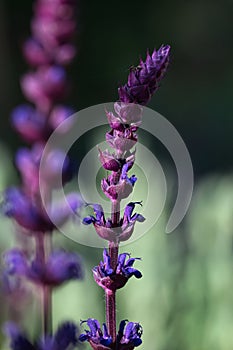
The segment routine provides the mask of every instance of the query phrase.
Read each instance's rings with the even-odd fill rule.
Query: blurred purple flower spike
[[[54,335],[52,328],[52,289],[71,279],[80,279],[82,275],[80,259],[76,254],[53,250],[51,235],[54,230],[58,229],[70,219],[79,219],[79,211],[82,205],[82,201],[79,195],[72,193],[65,196],[62,201],[54,201],[54,190],[61,186],[70,179],[73,174],[72,164],[62,149],[50,149],[43,160],[47,161],[42,165],[41,159],[47,142],[54,130],[73,113],[72,109],[62,104],[62,100],[69,89],[66,72],[64,66],[71,62],[76,52],[72,40],[76,26],[75,10],[76,0],[36,0],[34,4],[34,16],[31,23],[32,35],[25,43],[23,47],[24,56],[31,70],[21,78],[21,89],[25,96],[33,105],[25,105],[17,107],[12,114],[12,123],[15,129],[25,141],[31,144],[31,148],[22,148],[17,153],[15,162],[22,179],[22,188],[10,188],[5,191],[3,201],[0,208],[5,214],[14,220],[17,225],[17,230],[24,244],[29,236],[35,240],[29,250],[27,245],[20,249],[13,249],[5,254],[6,268],[4,275],[4,284],[6,289],[10,290],[24,282],[26,278],[37,285],[41,300],[40,304],[42,325],[42,336],[40,341],[32,342],[14,325],[8,325],[5,330],[11,340],[11,350],[72,350],[77,342],[77,329],[75,325],[67,322],[60,326]],[[65,127],[59,128],[61,136],[71,127],[71,123],[65,123]],[[16,295],[13,290],[12,297]]]
[[[72,350],[76,345],[78,341],[77,328],[75,324],[71,322],[65,322],[59,326],[54,336],[47,335],[46,337],[35,343],[30,341],[25,333],[21,332],[17,325],[12,322],[10,322],[6,324],[5,323],[4,332],[10,340],[10,346],[12,350]]]

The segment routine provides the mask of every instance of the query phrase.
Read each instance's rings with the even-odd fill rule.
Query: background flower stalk
[[[69,280],[82,278],[82,271],[80,258],[76,254],[54,249],[52,245],[52,235],[56,227],[54,223],[63,224],[74,214],[78,211],[82,203],[78,194],[70,194],[66,196],[67,203],[61,202],[52,203],[52,191],[58,187],[61,166],[63,185],[72,178],[72,168],[70,159],[66,156],[64,161],[64,151],[57,149],[49,152],[46,156],[46,166],[42,173],[39,184],[40,163],[46,142],[55,129],[73,113],[71,107],[61,104],[68,91],[69,86],[65,67],[72,62],[76,51],[72,42],[76,27],[76,5],[74,0],[35,0],[34,5],[34,16],[31,23],[32,36],[23,45],[24,56],[31,69],[21,79],[21,88],[26,98],[30,103],[17,107],[12,114],[12,123],[15,129],[19,134],[31,147],[24,147],[17,152],[16,159],[16,165],[21,175],[22,183],[21,188],[11,188],[6,191],[2,207],[6,215],[13,218],[19,230],[27,235],[28,239],[34,239],[35,245],[34,251],[29,253],[23,248],[13,249],[5,253],[4,257],[6,269],[5,276],[11,278],[24,278],[37,286],[41,292],[41,300],[42,338],[40,343],[32,344],[21,332],[16,326],[12,325],[7,328],[7,333],[11,339],[11,349],[16,350],[36,349],[45,350],[64,350],[73,348],[77,342],[77,328],[72,324],[67,323],[60,327],[53,337],[52,327],[52,291]],[[45,192],[48,209],[48,214],[44,207],[41,197],[41,190]]]

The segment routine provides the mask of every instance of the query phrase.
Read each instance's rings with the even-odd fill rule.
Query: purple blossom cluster
[[[89,341],[91,345],[94,350],[110,350],[114,348],[121,350],[127,349],[132,350],[138,346],[142,343],[141,337],[142,333],[142,328],[139,323],[129,322],[126,320],[121,321],[117,335],[117,339],[115,344],[114,344],[111,336],[108,331],[107,327],[105,323],[103,323],[102,330],[98,321],[99,320],[89,318],[87,321],[82,321],[81,323],[86,322],[90,330],[85,330],[85,333],[80,335],[79,340],[83,342],[85,341]]]
[[[141,272],[133,267],[135,260],[142,260],[139,258],[130,258],[130,255],[127,253],[119,254],[116,267],[113,270],[112,266],[111,259],[106,249],[104,249],[103,254],[103,261],[101,261],[99,265],[93,268],[93,275],[95,280],[97,284],[103,288],[108,294],[110,294],[120,288],[124,287],[130,277],[134,276],[137,278],[141,278],[142,276]]]

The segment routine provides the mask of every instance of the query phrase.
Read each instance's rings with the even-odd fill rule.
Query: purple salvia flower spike
[[[119,101],[114,104],[114,108],[116,115],[112,112],[106,111],[106,113],[111,130],[106,133],[106,141],[113,148],[114,152],[104,151],[99,150],[99,157],[104,169],[113,172],[101,181],[101,187],[104,194],[111,200],[112,204],[111,218],[106,219],[102,210],[94,208],[95,216],[90,216],[84,219],[85,224],[93,223],[96,231],[100,237],[109,241],[109,250],[104,249],[103,258],[99,265],[94,267],[93,274],[96,283],[105,290],[106,306],[106,314],[107,328],[112,338],[113,344],[109,347],[103,348],[100,344],[100,331],[98,331],[99,338],[94,338],[90,331],[86,331],[86,334],[81,335],[82,341],[88,340],[94,350],[114,349],[123,350],[132,350],[141,344],[142,329],[139,323],[122,321],[120,327],[118,335],[116,335],[116,309],[115,300],[116,290],[122,288],[131,276],[138,278],[142,277],[141,272],[133,267],[134,262],[140,258],[130,258],[126,261],[128,254],[125,253],[118,255],[119,243],[128,240],[132,235],[136,221],[143,222],[145,219],[141,214],[133,213],[136,204],[142,205],[142,202],[130,202],[125,208],[123,218],[120,217],[120,203],[122,199],[128,197],[137,179],[135,175],[128,177],[128,172],[134,164],[136,148],[132,153],[131,148],[137,143],[137,130],[141,123],[142,117],[142,107],[138,105],[146,105],[149,101],[152,95],[158,88],[160,82],[166,71],[169,60],[170,46],[162,46],[158,51],[154,50],[151,56],[148,50],[145,62],[140,58],[140,65],[130,69],[127,83],[118,89],[119,97]]]
[[[5,277],[20,279],[26,278],[32,282],[40,285],[42,294],[42,330],[43,336],[40,343],[32,343],[19,331],[11,333],[11,345],[13,350],[70,350],[72,345],[77,344],[74,340],[75,327],[70,324],[65,324],[60,327],[54,337],[50,336],[52,332],[51,292],[53,288],[71,279],[78,279],[82,277],[82,271],[79,257],[75,254],[52,250],[51,241],[48,235],[71,217],[76,219],[82,203],[81,199],[75,194],[68,194],[64,202],[51,202],[52,190],[60,184],[60,175],[61,171],[63,184],[71,178],[73,169],[70,161],[60,149],[48,152],[46,166],[40,179],[41,190],[46,191],[47,207],[45,211],[42,201],[39,185],[39,175],[41,159],[47,140],[56,128],[73,113],[71,109],[60,104],[67,91],[67,77],[64,65],[70,63],[74,56],[76,51],[71,42],[75,29],[75,0],[36,0],[34,7],[34,17],[31,24],[32,36],[24,45],[23,49],[25,58],[31,67],[30,71],[21,78],[21,87],[24,94],[34,105],[26,105],[17,107],[12,114],[12,123],[18,133],[31,145],[31,149],[20,149],[16,156],[16,165],[21,175],[22,181],[21,189],[17,188],[9,188],[4,195],[4,201],[1,205],[1,210],[18,224],[17,229],[35,239],[35,253],[15,249],[6,253],[5,258],[6,266]],[[67,127],[60,129],[61,134],[67,131]]]

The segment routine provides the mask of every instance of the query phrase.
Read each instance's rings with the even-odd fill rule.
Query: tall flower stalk
[[[111,173],[101,181],[102,192],[111,200],[111,218],[106,218],[101,204],[93,204],[94,215],[84,218],[83,224],[93,224],[98,235],[108,241],[108,250],[104,249],[102,262],[92,270],[96,283],[104,289],[106,305],[106,322],[101,330],[99,322],[95,318],[90,318],[86,321],[90,330],[86,330],[80,337],[80,341],[88,341],[94,350],[114,349],[119,350],[126,349],[130,350],[141,344],[142,327],[139,323],[131,322],[124,320],[120,322],[118,334],[116,328],[116,291],[124,286],[132,275],[138,278],[142,277],[141,273],[132,266],[138,258],[131,258],[128,253],[119,254],[119,245],[121,241],[127,241],[132,235],[136,221],[142,222],[146,219],[140,214],[133,213],[136,205],[142,205],[142,202],[131,202],[125,207],[123,217],[121,217],[121,200],[126,198],[130,195],[137,180],[135,175],[129,177],[128,172],[134,165],[136,151],[131,149],[135,147],[137,140],[137,130],[141,123],[143,110],[142,106],[147,104],[158,87],[166,71],[169,62],[170,46],[162,46],[158,51],[154,50],[151,56],[148,52],[145,62],[141,60],[139,66],[130,70],[127,84],[118,88],[119,100],[114,104],[115,113],[107,111],[107,118],[111,129],[106,135],[106,140],[114,152],[104,151],[99,150],[99,157],[103,168]]]
[[[56,228],[53,222],[62,224],[70,218],[70,207],[74,213],[79,209],[81,202],[77,194],[71,193],[66,196],[67,203],[57,202],[52,204],[52,193],[58,182],[60,165],[63,158],[63,152],[58,149],[51,151],[47,156],[46,168],[39,181],[40,162],[45,145],[52,132],[67,118],[72,114],[72,109],[61,103],[66,95],[68,88],[65,66],[71,63],[75,55],[75,48],[72,42],[76,27],[74,0],[37,0],[34,4],[34,16],[31,23],[32,37],[27,40],[23,47],[24,57],[32,69],[21,78],[21,87],[25,96],[30,103],[17,107],[12,113],[12,123],[15,129],[31,148],[21,148],[16,155],[16,165],[21,175],[22,183],[20,188],[10,188],[6,191],[3,206],[6,215],[14,219],[17,226],[17,231],[27,235],[30,240],[34,239],[34,253],[30,253],[23,247],[15,248],[5,253],[4,257],[6,268],[4,279],[9,282],[12,278],[25,278],[35,285],[41,294],[42,332],[41,341],[34,343],[30,342],[14,323],[8,323],[5,329],[11,340],[11,349],[16,350],[36,349],[51,350],[64,350],[75,346],[77,342],[77,327],[71,322],[63,323],[55,334],[52,330],[52,293],[53,289],[72,279],[80,279],[82,275],[82,269],[80,259],[76,254],[54,249],[52,245],[52,234]],[[66,156],[63,165],[63,183],[67,182],[72,177],[72,169],[70,160]],[[44,208],[41,196],[41,190],[46,194],[47,212]]]

